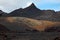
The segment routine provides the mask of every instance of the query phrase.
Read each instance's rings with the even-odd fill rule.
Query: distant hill
[[[7,13],[6,13],[1,10],[0,11],[0,17],[2,17],[5,16],[3,17],[7,16]]]
[[[0,15],[1,17],[4,12],[0,10]]]

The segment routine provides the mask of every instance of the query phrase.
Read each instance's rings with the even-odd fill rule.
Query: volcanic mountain
[[[14,17],[24,17],[36,19],[40,20],[44,20],[55,21],[60,21],[60,17],[59,19],[60,15],[60,11],[58,12],[59,11],[55,12],[54,10],[42,10],[38,9],[33,3],[28,7],[23,9],[24,8],[17,9],[8,14],[7,16],[8,16],[12,17],[10,16]]]
[[[36,16],[41,14],[40,8],[39,10],[33,3],[28,7],[23,9],[22,8],[15,10],[10,13],[9,12],[9,16],[16,16],[19,17],[17,16],[21,17],[25,17],[32,18]]]
[[[3,24],[4,25],[9,29],[16,31],[25,32],[27,30],[31,30],[29,31],[33,30],[44,31],[44,30],[47,31],[49,30],[49,32],[52,27],[55,31],[54,27],[55,29],[56,27],[59,28],[60,26],[60,11],[55,12],[54,10],[42,10],[38,9],[33,3],[28,7],[23,9],[24,8],[17,9],[11,12],[12,13],[5,14],[5,13],[1,11],[0,13],[2,16],[1,18],[0,16],[0,24]],[[3,14],[4,14],[5,15],[3,15]],[[6,17],[3,17],[4,16]]]
[[[23,9],[24,8],[20,8],[15,10],[10,13],[7,14],[2,12],[1,10],[0,15],[5,16],[5,17],[7,16],[10,17],[8,16],[13,17],[24,17],[31,18],[39,20],[43,20],[56,21],[60,21],[60,11],[57,11],[57,12],[53,10],[42,10],[38,9],[33,3],[28,7]],[[3,13],[3,14],[2,15],[2,13]]]

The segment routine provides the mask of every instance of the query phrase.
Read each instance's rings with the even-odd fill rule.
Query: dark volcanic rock
[[[5,32],[9,32],[10,30],[4,26],[5,25],[0,24],[0,33],[3,32],[4,33]]]
[[[58,26],[54,27],[48,28],[44,31],[47,32],[60,32],[60,26],[56,27]]]
[[[1,17],[3,13],[0,9],[0,15]]]
[[[6,13],[1,10],[0,11],[0,16],[7,16],[7,13]]]

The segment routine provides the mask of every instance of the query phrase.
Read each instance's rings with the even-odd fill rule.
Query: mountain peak
[[[33,4],[32,2],[31,6],[35,6],[34,2]]]
[[[28,10],[30,8],[36,9],[37,8],[33,2],[28,8],[27,6]]]

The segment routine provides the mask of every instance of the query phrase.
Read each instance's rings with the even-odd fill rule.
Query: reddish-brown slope
[[[20,22],[26,25],[28,25],[28,27],[35,29],[39,31],[43,31],[47,28],[53,27],[56,26],[60,26],[60,22],[56,22],[43,20],[37,20],[28,18],[22,17],[5,17],[5,19],[6,21],[11,23],[15,22],[19,24]],[[18,28],[17,26],[16,28]]]

